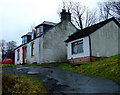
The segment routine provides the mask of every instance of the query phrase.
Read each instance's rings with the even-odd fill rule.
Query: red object
[[[13,64],[13,63],[12,59],[8,58],[6,58],[4,59],[2,64]]]

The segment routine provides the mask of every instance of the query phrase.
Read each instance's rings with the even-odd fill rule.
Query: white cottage
[[[120,53],[120,43],[119,45],[120,39],[120,25],[115,18],[110,18],[110,19],[103,21],[99,23],[86,28],[77,32],[72,34],[65,42],[67,43],[67,58],[70,63],[76,63],[85,62],[94,61],[100,58],[103,58],[112,56],[116,55]]]
[[[67,54],[66,49],[67,51],[66,44],[64,42],[68,37],[68,35],[70,35],[74,33],[78,30],[71,22],[71,15],[70,13],[65,11],[66,10],[62,10],[61,15],[61,22],[57,24],[55,23],[45,21],[41,24],[35,27],[35,28],[36,29],[31,32],[27,33],[27,34],[22,36],[22,45],[18,46],[15,50],[15,64],[19,64],[30,63],[36,62],[42,64],[40,63],[45,63],[62,62],[66,62],[67,60]]]

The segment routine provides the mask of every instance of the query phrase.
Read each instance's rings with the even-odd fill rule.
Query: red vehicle
[[[12,59],[8,58],[6,58],[4,59],[2,64],[13,64],[13,63]]]

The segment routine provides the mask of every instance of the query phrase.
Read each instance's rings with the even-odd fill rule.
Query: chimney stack
[[[61,15],[61,21],[66,20],[71,21],[71,13],[68,11],[67,13],[65,9],[62,9],[62,12],[60,13]]]

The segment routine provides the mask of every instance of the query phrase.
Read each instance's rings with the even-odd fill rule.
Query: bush
[[[17,65],[9,64],[2,64],[2,67],[15,67]]]
[[[19,95],[24,94],[31,95],[33,93],[41,95],[42,93],[46,93],[46,90],[43,86],[42,82],[36,79],[30,77],[22,76],[15,75],[11,74],[3,74],[2,77],[2,88],[3,86],[2,91],[3,95],[6,94],[10,93],[9,94],[11,95],[16,94],[21,94]]]

